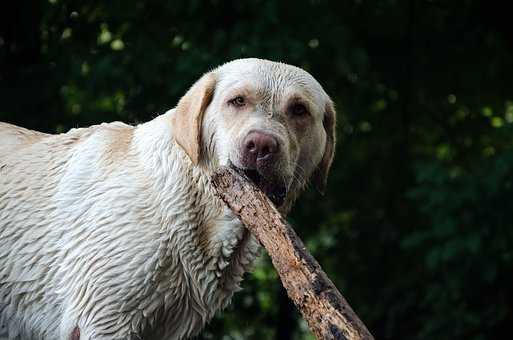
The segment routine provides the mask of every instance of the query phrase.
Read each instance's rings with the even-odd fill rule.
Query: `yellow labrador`
[[[193,85],[175,108],[147,123],[131,126],[118,122],[71,130],[65,134],[49,135],[6,124],[0,124],[0,324],[9,339],[183,339],[197,334],[218,310],[226,306],[258,252],[259,245],[228,209],[214,196],[209,180],[212,171],[223,165],[242,169],[286,214],[309,179],[324,185],[333,158],[335,142],[335,112],[331,100],[314,78],[302,69],[288,65],[259,59],[242,59],[230,62],[206,74]]]

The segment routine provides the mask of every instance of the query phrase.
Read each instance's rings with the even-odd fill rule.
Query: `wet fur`
[[[328,98],[317,83],[305,72],[287,65],[254,59],[229,63],[211,72],[215,76],[211,96],[205,105],[193,103],[199,96],[190,91],[178,107],[148,122],[134,127],[118,122],[71,130],[65,134],[47,135],[0,122],[0,324],[9,339],[69,339],[80,334],[80,339],[182,339],[198,334],[215,313],[227,305],[259,251],[258,243],[214,195],[209,184],[210,173],[218,166],[237,161],[237,146],[244,133],[256,127],[269,130],[278,135],[283,144],[284,155],[277,169],[289,183],[289,196],[281,211],[288,210],[307,181],[321,165],[329,141],[323,123]],[[279,111],[283,94],[297,75],[304,77],[300,87],[310,88],[309,94],[320,110],[313,115],[310,135],[300,135],[277,113],[273,119],[261,117],[242,119],[224,115],[222,106],[231,81],[238,78],[251,79],[247,72],[255,69],[266,77],[269,88],[267,102],[261,109]],[[193,139],[178,144],[176,119],[180,115],[193,114],[194,107],[203,111],[199,120],[191,120],[195,130],[186,124],[181,128]]]

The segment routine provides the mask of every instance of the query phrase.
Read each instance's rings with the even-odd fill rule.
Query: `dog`
[[[53,135],[29,130],[5,123],[0,123],[0,324],[9,339],[184,339],[198,334],[216,312],[226,306],[259,252],[259,244],[234,215],[215,195],[209,177],[219,166],[229,166],[244,172],[274,203],[283,215],[287,214],[300,193],[310,181],[322,189],[325,184],[334,155],[336,115],[333,103],[321,86],[310,74],[300,68],[281,63],[252,58],[235,60],[204,74],[179,101],[176,107],[148,122],[135,126],[117,122],[75,129],[63,134]]]

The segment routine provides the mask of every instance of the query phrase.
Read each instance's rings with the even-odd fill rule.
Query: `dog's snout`
[[[280,144],[279,136],[275,136],[271,134],[260,131],[251,131],[244,138],[240,147],[240,155],[239,162],[241,169],[250,180],[267,195],[269,199],[278,206],[282,206],[287,194],[287,188],[284,177],[281,171],[280,164],[285,155],[283,153],[287,148]]]
[[[279,151],[279,145],[277,139],[272,135],[261,132],[251,132],[245,137],[243,144],[243,148],[242,152],[244,165],[250,168],[255,168],[259,167],[259,163],[268,161],[272,159],[274,155]]]

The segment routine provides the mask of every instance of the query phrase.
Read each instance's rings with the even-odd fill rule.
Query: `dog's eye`
[[[246,102],[244,97],[240,96],[237,96],[229,101],[229,103],[238,107],[240,107],[244,106]]]
[[[301,117],[305,116],[308,112],[306,108],[303,104],[297,103],[298,104],[293,104],[290,108],[290,110],[289,110],[292,115],[296,117]]]

